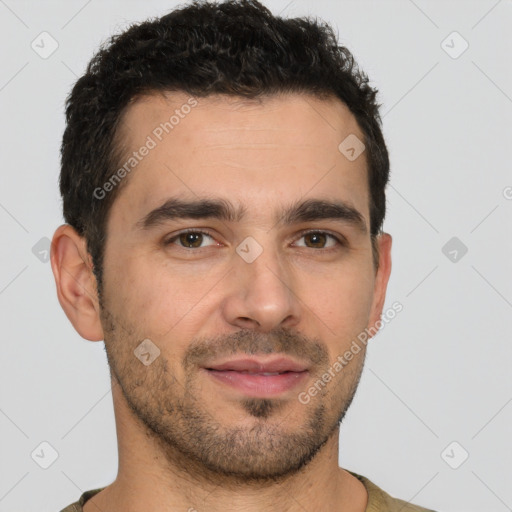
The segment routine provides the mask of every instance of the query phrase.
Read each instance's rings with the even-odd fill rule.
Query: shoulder
[[[345,470],[362,482],[368,493],[368,500],[366,512],[434,512],[436,511],[419,506],[391,496],[367,478],[363,476],[348,470]]]
[[[97,488],[99,489],[90,490],[83,493],[78,501],[68,506],[59,512],[83,512],[83,505],[91,498],[105,488]]]

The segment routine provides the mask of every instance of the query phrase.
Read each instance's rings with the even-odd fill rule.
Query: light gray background
[[[393,235],[393,268],[386,307],[399,300],[405,309],[371,342],[361,384],[341,431],[340,465],[365,475],[392,495],[445,512],[512,511],[511,444],[512,397],[510,320],[512,309],[512,177],[510,160],[512,113],[512,1],[403,1],[266,0],[272,12],[288,16],[317,15],[335,26],[342,44],[347,45],[380,90],[384,127],[392,164],[385,230]],[[66,95],[101,41],[135,21],[162,14],[179,4],[174,1],[88,1],[47,2],[0,0],[1,64],[0,68],[1,156],[0,218],[2,238],[0,277],[0,312],[2,319],[0,422],[1,436],[0,511],[55,512],[77,499],[83,491],[111,483],[117,472],[117,450],[108,370],[102,342],[87,342],[78,336],[60,308],[49,263],[44,263],[44,241],[62,221],[58,189],[59,149],[64,126],[63,105]],[[31,42],[46,30],[60,46],[45,60],[31,48]],[[453,263],[441,250],[454,235],[468,247],[468,253]],[[42,442],[49,442],[60,455],[48,469],[43,469],[32,459],[43,461],[52,455]],[[455,30],[469,43],[469,48],[455,60],[450,55],[462,48],[462,41],[452,37],[440,44]],[[450,468],[461,461],[465,449],[470,457],[457,469]],[[302,504],[306,512],[316,512],[312,504]]]

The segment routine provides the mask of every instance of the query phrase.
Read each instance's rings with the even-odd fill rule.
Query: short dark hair
[[[85,238],[100,292],[102,281],[102,263],[105,245],[108,214],[121,186],[114,187],[105,197],[98,199],[94,191],[103,186],[118,168],[121,157],[121,142],[116,138],[122,115],[130,102],[141,95],[156,92],[179,91],[198,97],[220,94],[258,100],[267,96],[290,93],[309,94],[322,99],[336,97],[350,109],[363,133],[370,195],[370,229],[376,266],[375,238],[381,231],[386,209],[385,188],[389,178],[389,157],[381,129],[380,106],[376,102],[377,89],[371,88],[367,75],[358,67],[349,49],[339,45],[332,29],[327,23],[309,17],[287,19],[275,16],[257,0],[229,0],[222,3],[198,0],[189,5],[183,5],[163,16],[132,25],[122,33],[113,36],[103,44],[88,65],[85,74],[78,79],[66,100],[66,127],[62,139],[60,186],[65,221]]]

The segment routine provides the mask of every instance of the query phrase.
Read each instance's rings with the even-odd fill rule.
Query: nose
[[[292,273],[276,252],[266,247],[251,263],[236,252],[233,256],[233,271],[229,273],[229,281],[227,293],[222,305],[222,313],[227,322],[239,328],[250,329],[266,332],[282,327],[293,328],[299,323],[302,308],[299,293],[293,280]]]

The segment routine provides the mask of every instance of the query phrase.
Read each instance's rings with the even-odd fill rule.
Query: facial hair
[[[235,486],[241,483],[264,483],[281,481],[304,469],[331,437],[335,435],[354,397],[360,378],[364,362],[364,349],[333,381],[322,387],[307,405],[297,402],[290,406],[290,399],[245,397],[239,400],[234,414],[245,419],[238,425],[227,425],[219,414],[208,408],[208,393],[214,392],[203,388],[197,372],[203,361],[231,355],[285,354],[310,363],[310,373],[313,379],[308,386],[317,381],[329,367],[329,355],[325,346],[319,339],[311,339],[297,332],[282,328],[265,333],[245,329],[232,334],[208,338],[197,338],[191,341],[181,362],[185,377],[181,383],[170,369],[170,361],[165,358],[163,341],[155,343],[161,348],[161,354],[148,366],[144,366],[134,355],[134,350],[145,337],[137,335],[135,327],[124,320],[122,326],[107,309],[101,308],[107,357],[112,377],[120,386],[124,398],[135,419],[164,454],[170,468],[178,468],[196,477]]]

